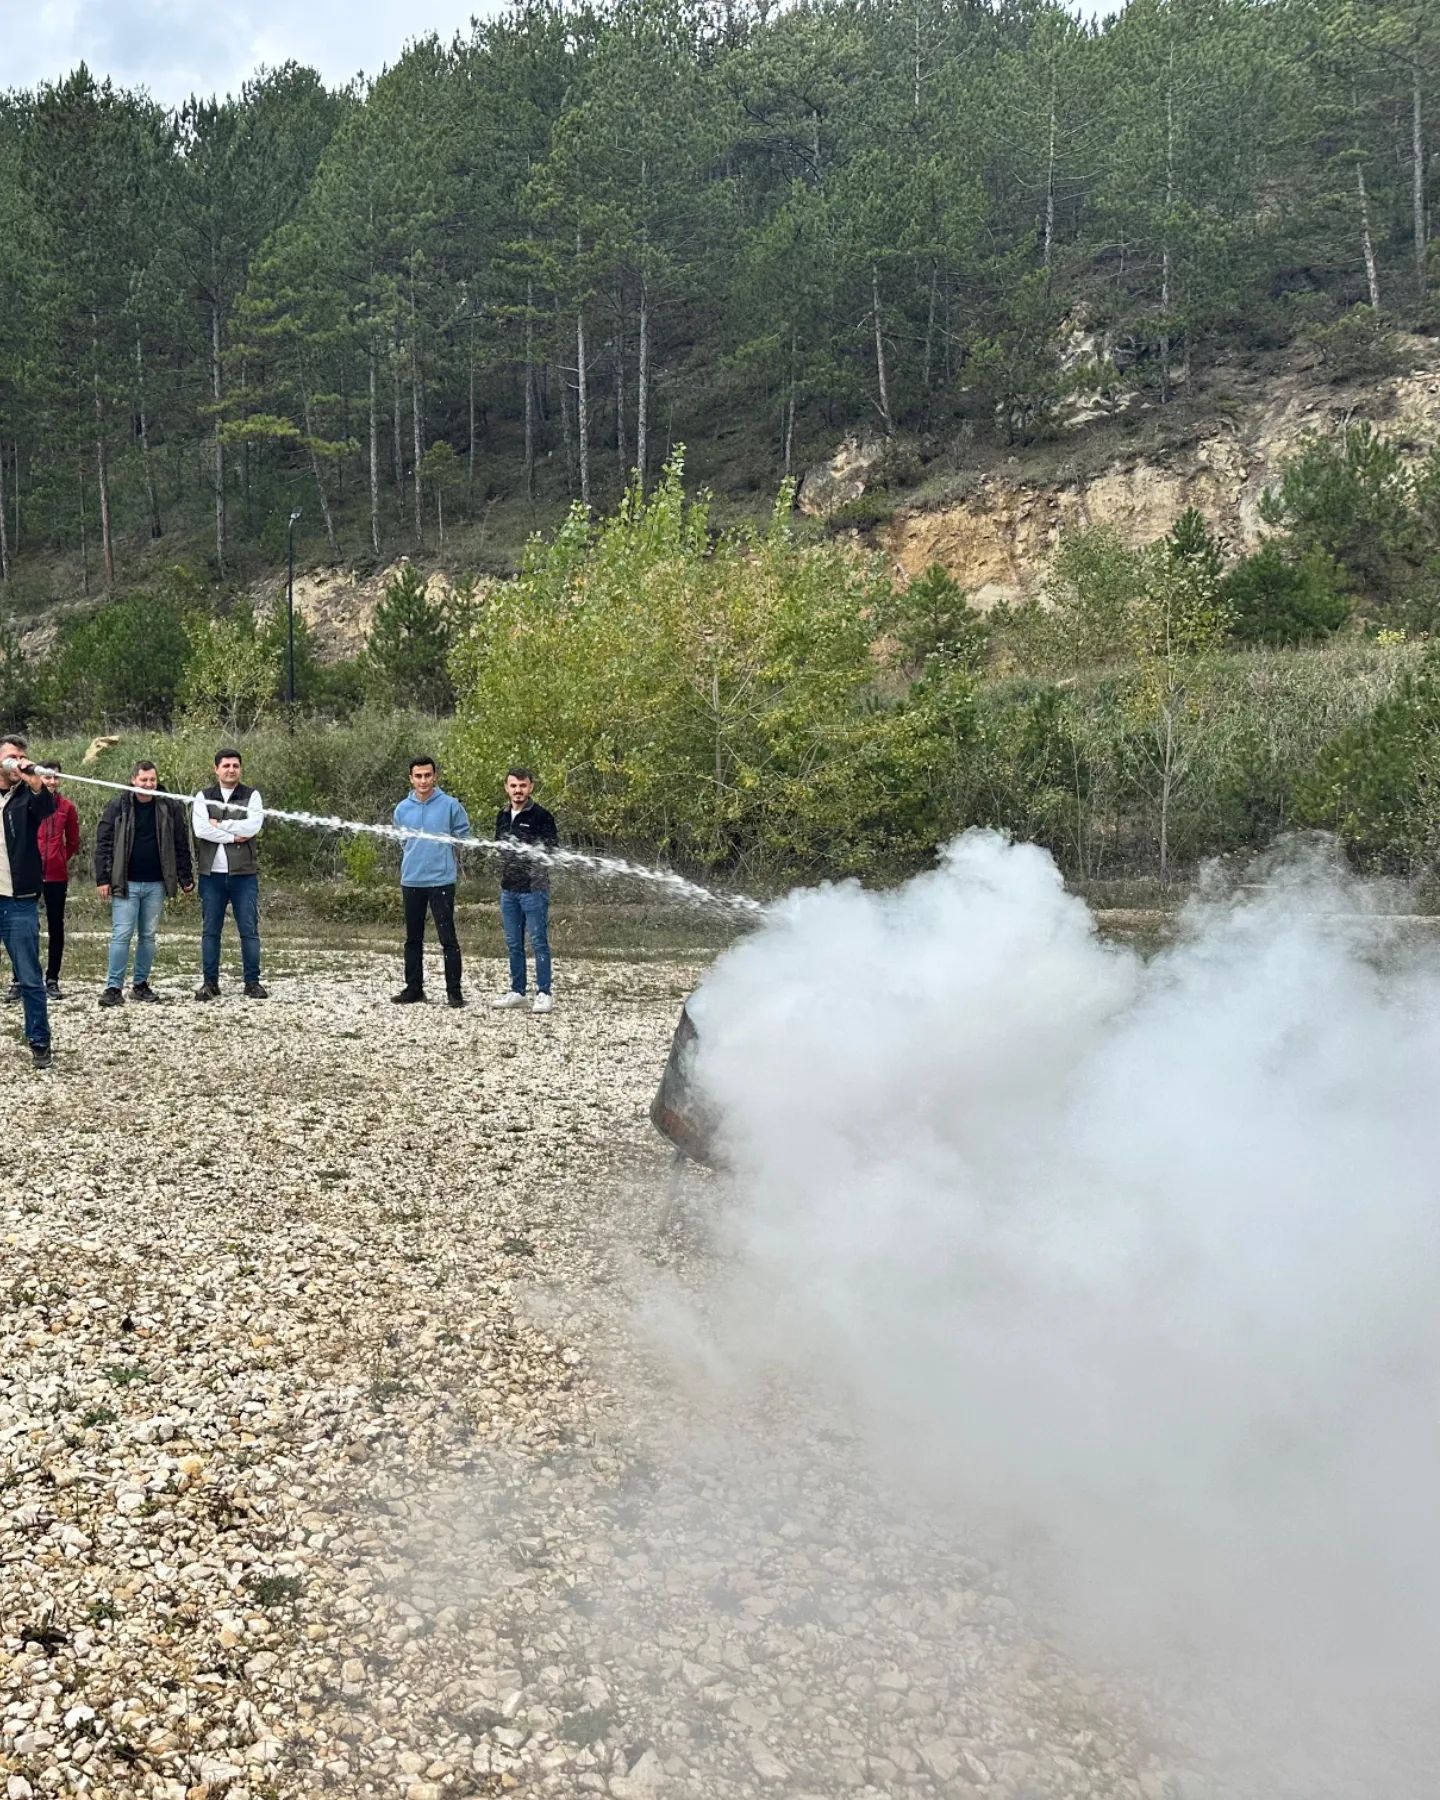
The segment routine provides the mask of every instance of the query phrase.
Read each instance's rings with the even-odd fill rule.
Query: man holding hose
[[[29,758],[27,740],[14,731],[0,738],[0,883],[0,939],[9,955],[22,998],[25,1033],[36,1069],[50,1068],[52,1057],[46,993],[39,959],[39,899],[43,886],[43,870],[38,838],[40,824],[55,811],[55,796],[47,790],[42,773]]]

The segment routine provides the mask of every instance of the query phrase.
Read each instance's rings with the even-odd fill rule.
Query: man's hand
[[[232,835],[231,842],[236,845],[242,845],[251,841],[250,836]]]
[[[180,890],[182,897],[188,897],[194,893],[194,887],[193,883],[189,885],[181,885]]]
[[[25,782],[33,793],[39,793],[43,786],[44,775],[29,758],[16,757],[7,760],[12,772]]]
[[[97,885],[97,892],[102,901],[111,899],[112,889],[110,884],[106,883]]]

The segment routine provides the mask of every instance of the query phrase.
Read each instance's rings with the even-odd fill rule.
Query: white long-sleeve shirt
[[[211,819],[203,792],[197,793],[192,804],[192,828],[196,838],[217,845],[211,873],[223,874],[229,872],[227,846],[242,838],[247,839],[259,836],[263,828],[264,814],[262,799],[258,790],[252,790],[243,817],[235,813],[218,822]],[[220,791],[224,802],[229,803],[235,790],[222,787]]]

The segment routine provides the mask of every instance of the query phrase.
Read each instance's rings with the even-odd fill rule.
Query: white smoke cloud
[[[1440,963],[1386,935],[1365,894],[1311,859],[1295,858],[1257,890],[1198,901],[1175,944],[1150,959],[1103,942],[1045,854],[973,833],[953,844],[940,869],[889,895],[844,886],[793,896],[769,925],[722,957],[692,1006],[702,1039],[696,1073],[720,1112],[741,1202],[733,1220],[740,1268],[719,1328],[731,1363],[787,1361],[844,1387],[897,1483],[1042,1548],[1052,1603],[1082,1642],[1144,1662],[1177,1646],[1238,1682],[1412,1700],[1411,1717],[1434,1707],[1440,1627]],[[1434,1791],[1413,1741],[1396,1758],[1387,1793]]]

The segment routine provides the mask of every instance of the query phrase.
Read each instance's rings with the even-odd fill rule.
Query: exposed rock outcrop
[[[887,454],[888,445],[883,439],[850,437],[843,441],[831,460],[810,466],[802,476],[796,493],[796,505],[801,512],[814,517],[829,518],[843,506],[860,498]]]
[[[1121,457],[1090,475],[1050,483],[1026,478],[1023,460],[979,478],[971,495],[948,506],[899,510],[879,538],[900,573],[913,576],[936,562],[948,569],[982,607],[1026,597],[1038,591],[1062,533],[1076,528],[1107,524],[1137,546],[1162,537],[1188,507],[1198,508],[1237,556],[1255,548],[1263,533],[1259,499],[1305,435],[1367,417],[1402,444],[1419,452],[1440,439],[1440,346],[1429,340],[1405,340],[1410,371],[1379,383],[1325,385],[1309,370],[1282,376],[1182,443],[1158,452]]]

